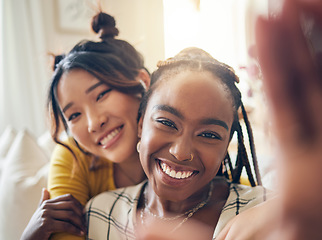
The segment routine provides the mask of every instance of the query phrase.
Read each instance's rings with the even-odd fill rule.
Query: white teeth
[[[161,168],[163,171],[164,172],[169,176],[176,179],[182,179],[190,177],[193,173],[193,171],[179,171],[177,172],[169,167],[168,165],[163,162],[161,164]]]
[[[173,179],[174,178],[176,177],[176,172],[173,170],[171,170],[170,175]]]
[[[100,141],[100,144],[104,146],[104,145],[108,143],[108,141],[109,141],[114,137],[120,132],[121,128],[118,128],[114,130]]]

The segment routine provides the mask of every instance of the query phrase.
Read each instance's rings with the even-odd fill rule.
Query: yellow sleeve
[[[57,145],[53,152],[51,159],[48,180],[48,187],[50,194],[51,198],[53,198],[69,193],[73,195],[84,206],[89,199],[89,187],[87,179],[88,178],[89,168],[85,154],[82,154],[80,150],[76,149],[72,144],[67,144],[73,151],[76,154],[78,161],[77,165],[72,154],[69,150],[64,147],[60,145]]]
[[[66,148],[58,144],[53,151],[51,159],[48,180],[48,189],[50,193],[50,197],[53,198],[69,193],[71,194],[84,206],[90,198],[104,191],[115,189],[113,177],[113,166],[111,162],[109,162],[107,167],[94,171],[90,171],[90,167],[91,161],[90,157],[81,152],[72,142],[66,142],[76,155],[77,159],[77,164],[71,152]],[[85,237],[80,237],[65,233],[58,233],[52,235],[50,239],[58,240],[76,240],[85,239]]]

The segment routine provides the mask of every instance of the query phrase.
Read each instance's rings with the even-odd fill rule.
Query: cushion
[[[16,135],[16,132],[13,127],[9,126],[8,125],[0,137],[0,178],[1,180],[2,169],[3,163],[4,165],[5,158],[10,147]]]
[[[8,126],[4,131],[0,137],[0,159],[5,157],[16,135],[16,132],[14,128],[10,126]]]
[[[0,187],[0,239],[19,239],[23,231],[39,203],[42,188],[47,186],[47,177],[49,166],[49,158],[45,152],[37,143],[34,137],[27,131],[19,131],[8,152],[4,164],[1,178]]]
[[[46,132],[39,137],[38,136],[37,142],[40,147],[45,151],[45,153],[50,159],[52,152],[54,149],[56,145],[56,144],[53,140],[51,136],[49,131],[46,131]]]

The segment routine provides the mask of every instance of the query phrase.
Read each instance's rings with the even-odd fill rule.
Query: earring
[[[140,146],[141,142],[140,140],[137,144],[137,152],[140,153]]]
[[[186,159],[189,161],[192,161],[194,157],[192,153],[190,155],[190,159]]]

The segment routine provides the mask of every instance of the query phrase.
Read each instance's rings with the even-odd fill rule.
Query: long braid
[[[224,172],[224,176],[228,179],[230,179],[228,172],[228,169],[231,173],[231,175],[233,171],[233,167],[229,153],[227,151],[227,154],[224,160],[224,163],[226,167],[226,171]]]
[[[257,183],[258,185],[262,185],[261,177],[258,165],[257,157],[255,149],[253,134],[251,126],[249,122],[247,114],[244,106],[242,102],[241,105],[242,113],[246,127],[249,140],[250,149],[253,161],[254,169],[256,177]]]
[[[245,166],[246,172],[251,185],[251,186],[255,186],[256,184],[251,170],[250,165],[248,158],[248,156],[244,142],[242,127],[238,121],[238,135],[237,133],[238,139],[238,149],[239,153],[238,155],[240,156],[241,160],[242,167]],[[239,177],[240,179],[240,176]]]

